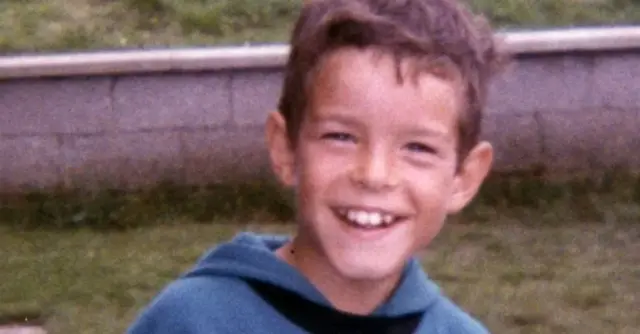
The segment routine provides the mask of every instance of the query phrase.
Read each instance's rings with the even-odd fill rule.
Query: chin
[[[407,260],[402,256],[397,255],[393,257],[387,256],[381,256],[378,254],[349,254],[339,253],[330,256],[332,265],[341,276],[346,279],[358,281],[370,281],[383,280],[397,275],[402,272]]]
[[[338,270],[344,278],[351,281],[379,281],[387,279],[393,276],[397,276],[398,272],[395,268],[391,269],[387,268],[363,267],[357,268],[351,268],[344,270]]]

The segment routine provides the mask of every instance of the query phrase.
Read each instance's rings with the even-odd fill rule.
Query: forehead
[[[350,118],[373,123],[380,123],[387,126],[429,126],[447,132],[454,132],[457,122],[460,101],[459,86],[455,81],[441,78],[424,71],[416,72],[415,62],[404,61],[399,64],[402,81],[398,77],[398,69],[392,56],[370,50],[342,49],[329,54],[319,66],[310,96],[312,118],[320,118],[339,115],[343,118]]]

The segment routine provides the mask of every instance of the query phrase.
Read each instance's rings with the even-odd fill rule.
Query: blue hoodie
[[[478,321],[467,314],[442,294],[436,285],[427,278],[416,259],[410,260],[405,269],[402,280],[392,296],[369,316],[361,316],[344,313],[333,308],[327,299],[299,272],[276,256],[274,252],[288,240],[285,236],[270,236],[244,232],[229,242],[217,246],[200,259],[194,268],[164,289],[139,316],[129,329],[128,334],[240,334],[357,333],[482,334],[489,333]]]

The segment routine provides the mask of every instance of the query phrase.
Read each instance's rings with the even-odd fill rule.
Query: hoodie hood
[[[214,248],[203,256],[196,264],[194,268],[185,274],[183,278],[203,276],[220,276],[231,277],[243,280],[255,280],[275,286],[295,293],[310,301],[324,306],[331,307],[330,302],[297,270],[277,257],[274,252],[290,240],[289,236],[275,235],[261,235],[249,232],[244,232],[239,234],[233,239]],[[375,311],[373,315],[389,317],[396,317],[424,311],[436,301],[440,295],[438,287],[430,281],[422,270],[418,261],[413,257],[405,267],[401,281],[391,297]]]

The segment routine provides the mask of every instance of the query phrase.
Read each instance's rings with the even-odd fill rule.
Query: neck
[[[348,313],[359,315],[366,315],[371,313],[391,295],[400,279],[400,274],[381,280],[351,280],[342,276],[331,266],[323,255],[319,253],[313,245],[313,241],[296,238],[291,242],[286,244],[275,252],[280,258],[300,271],[329,301],[336,309]]]

